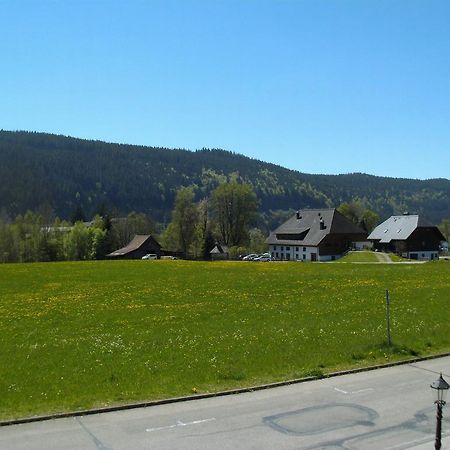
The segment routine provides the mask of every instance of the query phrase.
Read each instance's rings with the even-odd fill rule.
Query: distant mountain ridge
[[[126,214],[131,211],[144,212],[161,222],[169,221],[176,190],[183,186],[194,186],[197,198],[205,197],[220,183],[229,179],[237,179],[252,185],[260,202],[260,211],[270,227],[270,216],[276,211],[303,208],[333,207],[358,197],[368,207],[379,213],[382,218],[407,211],[421,214],[434,223],[450,217],[450,179],[419,180],[381,177],[358,173],[342,175],[318,175],[306,174],[223,150],[207,149],[193,151],[108,143],[43,133],[2,131],[0,133],[0,209],[11,216],[46,205],[51,206],[59,217],[66,218],[80,205],[88,216],[105,207],[117,214]]]

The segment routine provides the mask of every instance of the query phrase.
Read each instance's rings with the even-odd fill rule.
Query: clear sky
[[[42,131],[105,141],[189,149],[221,148],[304,172],[328,174],[358,172],[397,177],[418,178],[450,177],[450,0],[197,0],[47,1],[0,0],[0,129]]]

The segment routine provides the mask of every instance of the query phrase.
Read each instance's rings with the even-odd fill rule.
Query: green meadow
[[[0,419],[12,418],[186,395],[322,374],[342,369],[450,351],[450,261],[421,264],[346,264],[154,261],[94,261],[0,265]],[[390,290],[393,347],[386,346],[385,288]]]

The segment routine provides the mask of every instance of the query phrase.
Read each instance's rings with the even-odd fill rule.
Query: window
[[[281,251],[284,251],[284,247],[282,245],[281,247]]]
[[[277,247],[275,246],[273,246],[273,250],[276,251],[277,249]]]
[[[295,251],[298,252],[299,251],[299,247],[295,247]]]
[[[306,247],[303,247],[303,252],[306,252]]]
[[[299,258],[299,254],[297,252],[296,254],[296,260],[300,259]]]
[[[306,254],[303,254],[303,260],[307,259],[306,258]]]
[[[290,247],[286,247],[286,251],[290,251]]]

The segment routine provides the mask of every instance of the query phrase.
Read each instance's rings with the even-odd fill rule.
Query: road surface
[[[71,449],[76,450],[165,449],[208,450],[216,449],[235,450],[245,449],[308,450],[400,450],[407,449],[422,450],[434,448],[435,410],[430,385],[441,373],[450,382],[450,357],[325,379],[261,391],[110,413],[9,426],[0,428],[0,449]],[[444,409],[443,434],[443,450],[450,447],[450,409],[447,405]]]

